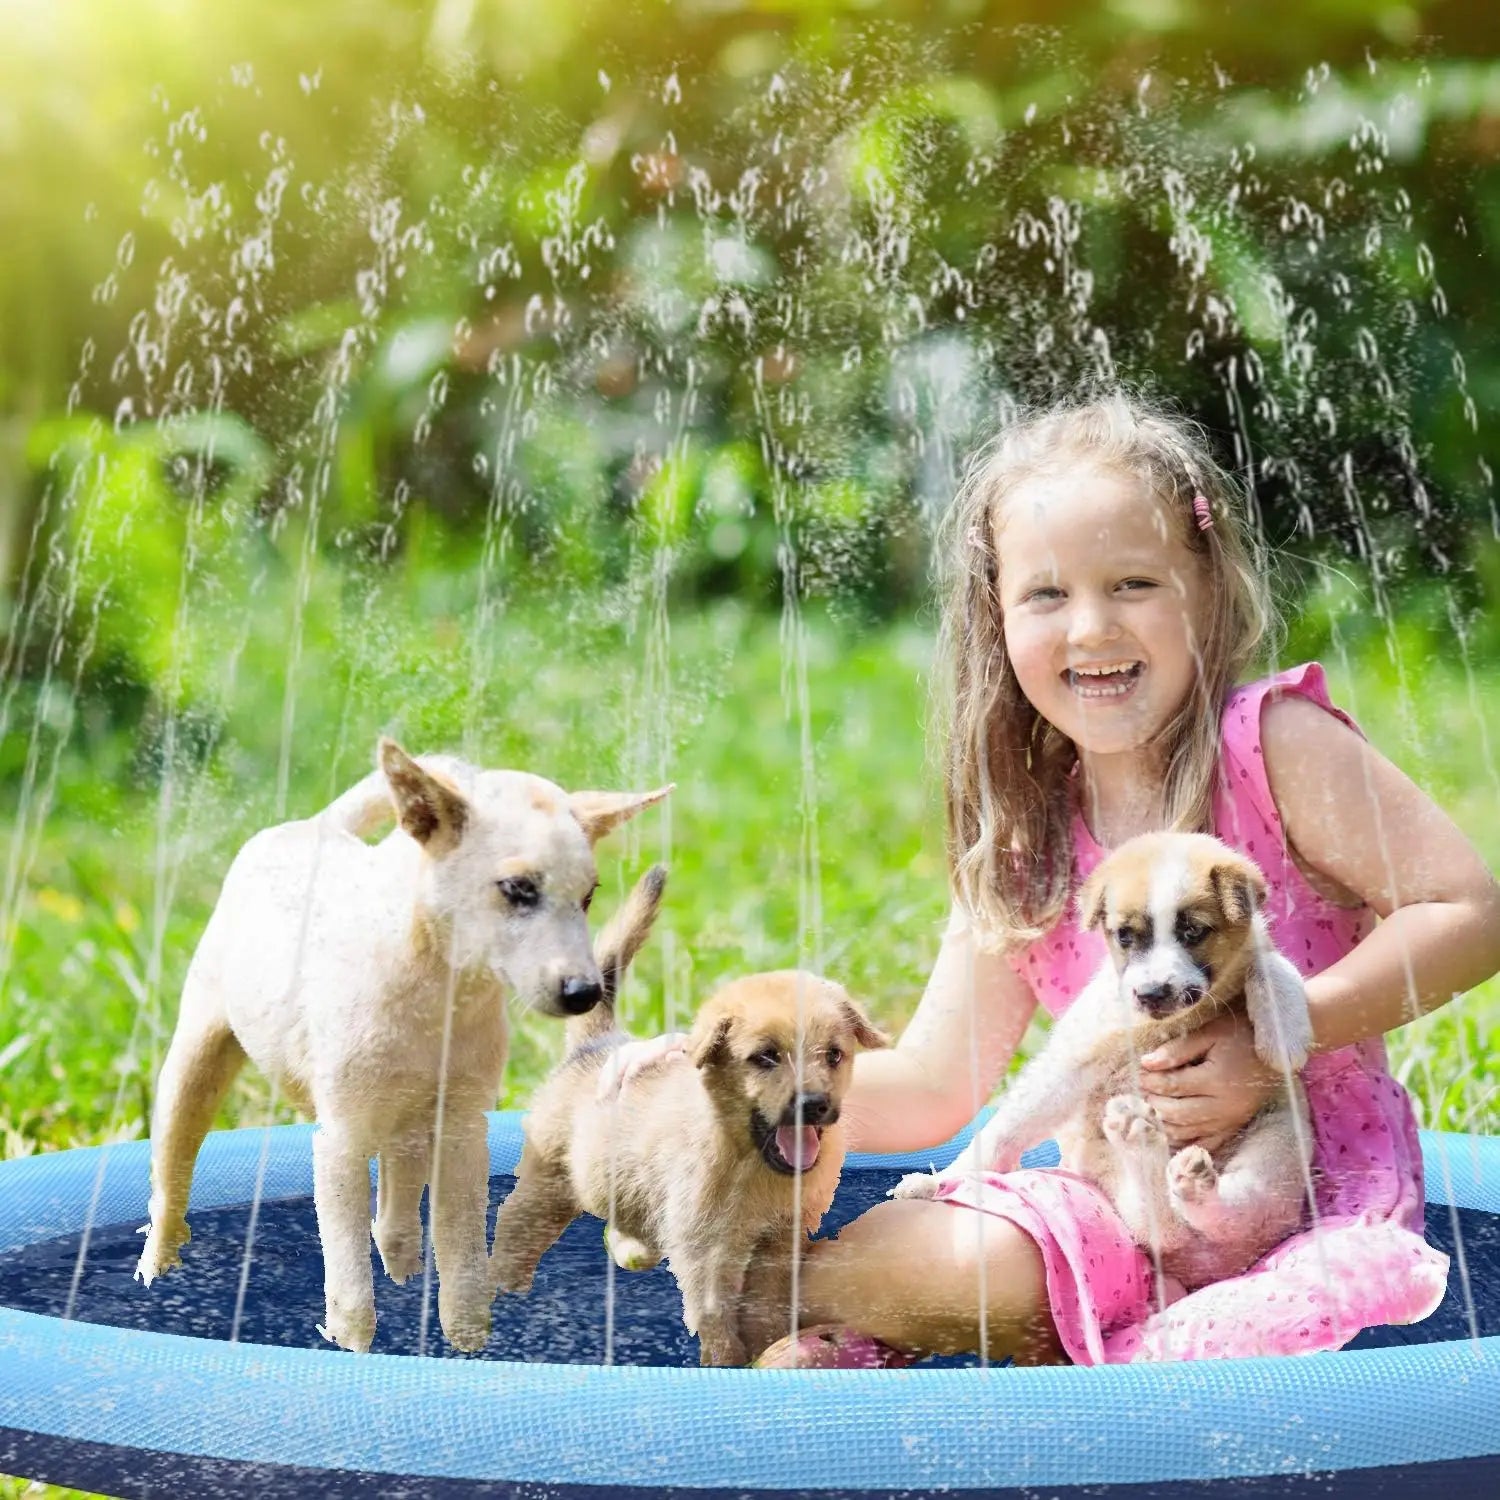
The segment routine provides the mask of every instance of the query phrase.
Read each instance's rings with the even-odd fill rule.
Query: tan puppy
[[[943,1174],[905,1177],[892,1196],[931,1197],[938,1180],[970,1172],[1014,1169],[1024,1149],[1056,1133],[1064,1166],[1097,1182],[1110,1197],[1139,1245],[1159,1248],[1164,1271],[1190,1288],[1239,1273],[1299,1226],[1305,1204],[1311,1145],[1301,1084],[1296,1077],[1313,1040],[1301,976],[1270,943],[1260,908],[1267,892],[1263,875],[1250,861],[1208,835],[1164,833],[1130,839],[1101,864],[1080,891],[1079,908],[1087,927],[1106,931],[1111,957],[1055,1025],[1047,1046],[1006,1091],[991,1120]],[[1288,1090],[1214,1153],[1193,1145],[1170,1154],[1158,1117],[1139,1094],[1139,1057],[1157,1046],[1192,1031],[1227,1007],[1247,1008],[1259,1056],[1286,1075]]]
[[[450,757],[411,758],[391,740],[379,742],[379,768],[317,815],[261,831],[236,856],[191,963],[153,1109],[150,1221],[136,1276],[148,1283],[175,1265],[189,1234],[185,1215],[196,1155],[224,1092],[247,1054],[291,1103],[314,1114],[314,1200],[325,1265],[326,1337],[349,1349],[369,1349],[376,1323],[369,1245],[372,1229],[387,1272],[398,1282],[422,1266],[420,1199],[429,1184],[441,1327],[456,1346],[476,1350],[488,1337],[492,1299],[486,1244],[488,1159],[485,1112],[496,1100],[507,1048],[506,995],[548,1015],[578,1014],[597,1004],[603,988],[584,917],[598,879],[592,847],[599,838],[665,794],[572,793],[526,772],[484,770]],[[369,1161],[379,1161],[377,1215],[370,1221]],[[394,817],[400,825],[376,845],[362,838]]]
[[[888,1044],[840,985],[801,971],[745,976],[723,987],[702,1007],[688,1038],[688,1065],[676,1055],[652,1063],[612,1102],[595,1099],[596,1077],[610,1051],[628,1039],[612,1027],[605,1006],[567,1025],[572,1051],[531,1105],[516,1187],[497,1216],[492,1261],[497,1286],[512,1292],[529,1290],[539,1258],[579,1212],[603,1218],[610,1255],[625,1269],[644,1269],[666,1256],[683,1295],[685,1326],[698,1335],[703,1365],[742,1365],[747,1355],[736,1329],[737,1306],[747,1267],[758,1250],[814,1233],[833,1198],[845,1152],[840,1112],[855,1050]],[[600,965],[608,974],[612,959],[601,944]],[[639,940],[615,945],[632,953]]]

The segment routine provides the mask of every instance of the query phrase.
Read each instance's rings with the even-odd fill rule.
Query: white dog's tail
[[[383,771],[376,770],[338,797],[317,815],[319,820],[359,838],[367,838],[395,820],[396,807],[387,777]],[[466,787],[468,766],[456,757],[438,754],[416,756],[417,763],[425,769],[445,776],[462,790]]]
[[[567,1046],[570,1050],[615,1028],[614,1009],[619,989],[629,965],[649,935],[658,912],[667,876],[666,866],[656,863],[639,879],[622,906],[606,924],[595,942],[595,955],[601,972],[603,993],[600,1002],[585,1015],[568,1019],[565,1030]]]
[[[357,837],[365,838],[395,819],[396,810],[388,780],[382,772],[375,771],[340,795],[318,815],[319,820]]]

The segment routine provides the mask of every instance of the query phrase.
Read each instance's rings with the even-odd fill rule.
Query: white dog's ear
[[[646,793],[618,793],[594,791],[577,791],[569,796],[569,807],[582,827],[591,845],[645,808],[664,799],[675,788],[674,783]]]
[[[379,764],[389,783],[401,828],[435,857],[447,852],[460,842],[468,817],[468,804],[452,784],[423,768],[393,740],[381,738],[378,750]]]
[[[1272,945],[1263,917],[1257,916],[1254,921],[1255,953],[1245,987],[1247,1010],[1253,1029],[1256,1053],[1267,1065],[1285,1073],[1300,1072],[1314,1043],[1303,978],[1292,963]]]

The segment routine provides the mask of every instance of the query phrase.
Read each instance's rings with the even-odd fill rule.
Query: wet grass
[[[664,915],[623,997],[626,1023],[644,1034],[683,1020],[719,978],[748,969],[806,963],[825,968],[867,999],[880,1022],[898,1030],[916,1002],[938,942],[945,905],[940,813],[924,729],[931,634],[917,622],[861,631],[820,614],[808,616],[804,660],[810,719],[805,744],[796,710],[798,676],[775,620],[725,607],[633,633],[603,613],[564,620],[510,615],[471,743],[480,759],[541,770],[568,785],[678,783],[666,816],[654,811],[601,848],[602,913],[652,859],[666,857],[672,869]],[[273,671],[281,638],[247,646],[230,712],[193,734],[218,737],[205,769],[177,777],[165,802],[158,739],[88,726],[66,748],[13,924],[10,972],[0,996],[0,1156],[143,1136],[154,1079],[185,967],[234,848],[257,827],[274,820],[284,674]],[[365,770],[379,728],[396,729],[413,748],[460,744],[471,701],[462,634],[443,629],[444,604],[416,647],[366,639],[358,657],[313,634],[305,651],[284,805],[288,816],[311,812]],[[1487,746],[1500,745],[1500,701],[1472,693],[1459,661],[1433,652],[1406,652],[1400,676],[1377,647],[1327,659],[1335,699],[1356,713],[1373,740],[1437,798],[1495,866],[1500,865],[1500,791]],[[1389,1039],[1393,1068],[1415,1095],[1422,1124],[1457,1130],[1500,1131],[1500,982],[1494,981]],[[518,1018],[502,1105],[520,1106],[557,1054],[561,1031],[540,1018]],[[294,1118],[247,1069],[224,1107],[221,1126]],[[71,1493],[0,1479],[0,1497]],[[656,664],[669,638],[670,681]]]

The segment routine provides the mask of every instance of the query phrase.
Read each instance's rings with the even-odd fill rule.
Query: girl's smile
[[[1065,670],[1063,676],[1078,698],[1094,701],[1121,698],[1130,694],[1144,671],[1144,662],[1138,661],[1117,661],[1106,665],[1079,665]]]
[[[1031,478],[1012,491],[995,517],[1006,650],[1022,691],[1038,712],[1074,742],[1085,761],[1149,751],[1190,694],[1196,675],[1205,589],[1201,565],[1157,495],[1132,476],[1095,471]]]

